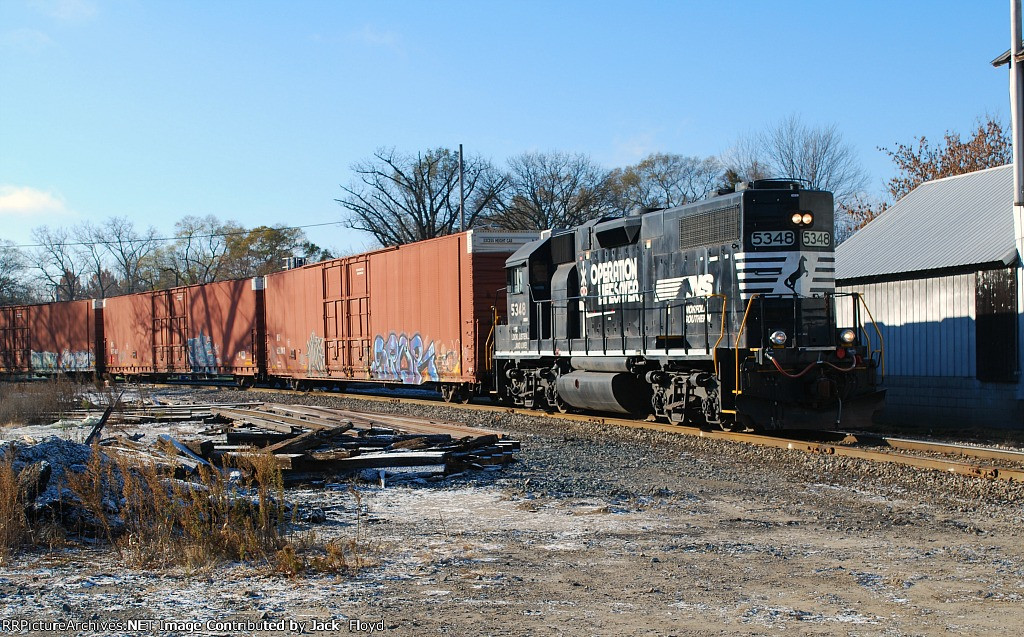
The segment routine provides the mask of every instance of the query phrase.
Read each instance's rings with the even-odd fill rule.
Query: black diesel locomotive
[[[658,416],[677,423],[761,429],[822,427],[869,415],[883,396],[876,379],[882,360],[881,341],[861,320],[862,301],[855,295],[836,294],[834,282],[833,198],[830,192],[801,188],[797,182],[764,179],[732,192],[675,208],[647,211],[620,218],[592,221],[571,230],[546,232],[507,259],[507,324],[496,326],[494,392],[507,404],[567,410],[580,409]],[[837,325],[837,305],[845,304],[853,325]]]

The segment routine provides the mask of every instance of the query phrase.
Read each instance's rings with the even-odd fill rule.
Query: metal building
[[[1012,164],[924,183],[836,249],[836,279],[838,291],[861,293],[884,338],[886,406],[879,416],[883,422],[953,426],[1024,427],[1018,334],[1018,285],[1020,265],[1014,238]]]

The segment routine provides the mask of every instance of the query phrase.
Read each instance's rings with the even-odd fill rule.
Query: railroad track
[[[697,427],[613,417],[578,414],[549,413],[535,410],[492,405],[448,403],[428,399],[364,394],[344,394],[324,393],[328,395],[380,403],[421,405],[436,407],[440,405],[454,409],[505,413],[560,420],[614,426],[715,439],[759,446],[780,448],[815,454],[856,458],[873,462],[897,464],[986,479],[1024,482],[1024,452],[992,448],[889,437],[867,434],[843,434],[843,439],[835,441],[804,440],[799,437],[783,437],[758,434],[703,430]],[[308,391],[282,389],[256,388],[248,391],[302,396],[309,395]],[[823,435],[835,436],[837,432],[811,432]]]

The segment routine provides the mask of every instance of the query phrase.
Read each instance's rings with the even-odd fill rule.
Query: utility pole
[[[460,142],[459,147],[459,199],[460,231],[465,231],[465,213],[464,208],[465,204],[464,187],[464,174],[463,151],[463,146]]]
[[[1024,97],[1024,60],[1022,60],[1022,27],[1021,0],[1011,0],[1011,45],[1009,55],[1010,81],[1012,159],[1014,167],[1013,194],[1013,211],[1015,242],[1018,254],[1017,275],[1017,326],[1018,371],[1024,366],[1021,355],[1024,350],[1024,313],[1024,284],[1020,262],[1024,257],[1024,178]],[[1018,400],[1024,398],[1024,383],[1018,382],[1017,393]]]
[[[1024,205],[1024,160],[1024,146],[1021,142],[1021,127],[1024,123],[1024,66],[1021,59],[1022,43],[1021,0],[1011,0],[1011,44],[1009,60],[1010,72],[1010,82],[1012,155],[1014,167],[1014,194],[1015,222],[1020,222],[1020,217],[1016,214]],[[1019,223],[1015,223],[1016,238],[1019,246],[1022,236],[1022,228]]]
[[[1018,375],[1024,368],[1024,269],[1021,264],[1024,259],[1024,50],[1022,22],[1021,0],[1010,0],[1011,34],[1011,45],[1008,51],[991,62],[997,68],[1004,64],[1008,65],[1010,71],[1009,88],[1011,112],[1011,133],[1013,176],[1013,195],[1012,208],[1015,244],[1018,257],[1016,265],[1017,327],[1017,363]],[[1018,400],[1024,400],[1024,378],[1019,378],[1017,387],[1016,396]]]

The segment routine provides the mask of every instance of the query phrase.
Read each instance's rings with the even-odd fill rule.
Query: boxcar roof
[[[1012,164],[927,182],[919,186],[836,248],[836,280],[847,280],[967,267],[974,265],[1001,263],[1008,265],[1016,260],[1013,220],[1013,175]]]

